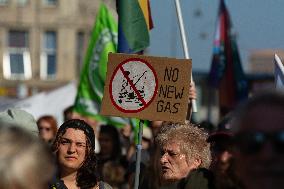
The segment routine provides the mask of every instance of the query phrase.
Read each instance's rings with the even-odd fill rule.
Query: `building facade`
[[[33,94],[39,91],[53,89],[78,78],[82,64],[88,41],[99,5],[100,1],[88,0],[0,0],[0,69],[0,95],[16,96],[25,97]],[[112,12],[114,6],[112,1],[105,1],[106,4],[112,7]]]
[[[260,50],[255,50],[250,53],[250,60],[249,69],[250,73],[272,74],[274,74],[274,55],[275,53],[282,58],[283,56],[284,58],[284,50],[280,49],[262,49]]]
[[[282,58],[284,57],[284,50],[282,49],[258,49],[260,50],[255,50],[251,51],[250,56],[249,69],[250,89],[251,93],[256,93],[263,90],[271,90],[275,89],[274,72],[274,57],[275,53]]]

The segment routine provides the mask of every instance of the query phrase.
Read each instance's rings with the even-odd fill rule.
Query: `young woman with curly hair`
[[[51,186],[52,189],[79,189],[103,189],[101,188],[107,189],[112,188],[107,184],[99,181],[96,172],[95,138],[94,132],[91,126],[82,120],[76,119],[72,119],[74,120],[69,120],[62,124],[58,131],[54,142],[52,147],[52,151],[56,154],[56,158],[58,166],[58,179]]]

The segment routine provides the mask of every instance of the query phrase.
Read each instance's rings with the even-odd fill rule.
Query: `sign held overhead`
[[[108,68],[101,110],[100,114],[110,116],[130,117],[148,120],[156,120],[178,122],[184,122],[186,118],[189,96],[189,89],[191,74],[191,60],[185,59],[180,59],[156,57],[137,55],[110,53],[108,60]]]

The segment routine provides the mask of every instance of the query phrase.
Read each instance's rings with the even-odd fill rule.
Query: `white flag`
[[[275,68],[274,69],[275,81],[276,89],[284,90],[284,66],[281,60],[278,56],[279,55],[275,54],[274,61]]]

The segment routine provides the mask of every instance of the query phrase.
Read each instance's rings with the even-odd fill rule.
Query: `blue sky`
[[[230,14],[234,30],[237,34],[238,45],[241,55],[242,63],[245,70],[248,68],[248,58],[250,51],[258,49],[284,49],[284,0],[225,0],[228,9]],[[214,35],[216,24],[219,0],[180,0],[189,49],[190,56],[193,60],[193,70],[198,71],[209,71],[211,62]],[[169,57],[184,58],[183,54],[181,40],[178,26],[174,0],[151,0],[151,5],[154,28],[151,32],[151,44],[148,50],[148,54],[155,56],[165,56]],[[197,10],[201,10],[201,16],[196,16]]]

